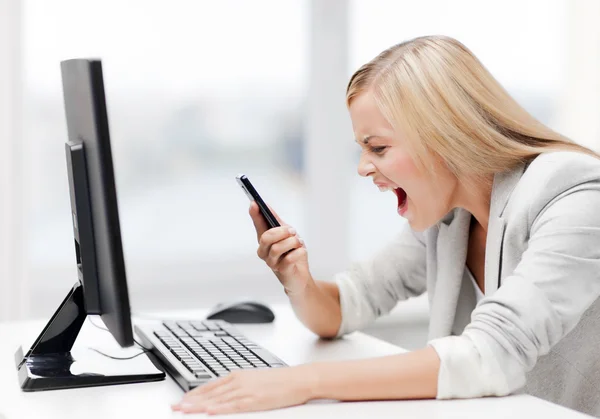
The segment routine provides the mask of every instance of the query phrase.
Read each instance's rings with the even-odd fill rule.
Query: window
[[[242,171],[249,176],[266,199],[300,229],[303,222],[303,207],[300,197],[303,186],[302,123],[306,79],[307,5],[303,0],[280,2],[275,0],[235,1],[127,1],[27,0],[24,7],[25,163],[28,174],[28,261],[36,309],[44,315],[53,309],[76,279],[64,146],[66,134],[59,61],[77,57],[101,57],[103,64],[123,240],[130,293],[134,309],[212,305],[234,287],[237,294],[274,298],[281,289],[257,256],[254,229],[247,212],[248,201],[233,178]],[[188,294],[184,287],[196,287]]]

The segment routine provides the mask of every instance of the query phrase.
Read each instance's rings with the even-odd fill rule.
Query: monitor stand
[[[165,379],[165,374],[156,367],[154,362],[150,362],[153,356],[149,353],[130,360],[116,360],[104,357],[84,347],[80,352],[73,346],[87,315],[84,305],[83,285],[78,281],[71,290],[26,354],[24,355],[20,346],[15,356],[20,385],[23,391],[35,391],[84,387],[154,381]],[[107,339],[114,339],[107,331]],[[76,360],[72,351],[78,353]]]

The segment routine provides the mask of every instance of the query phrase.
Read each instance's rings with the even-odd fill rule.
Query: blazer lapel
[[[490,213],[488,223],[488,228],[486,240],[485,265],[485,296],[493,294],[500,286],[502,259],[502,246],[506,224],[504,217],[504,212],[510,196],[514,188],[519,181],[526,167],[525,165],[520,165],[513,170],[496,174],[494,178],[491,197]]]
[[[505,226],[505,222],[503,218],[499,217],[490,217],[488,225],[488,229],[486,241],[485,266],[484,270],[485,294],[486,296],[491,295],[498,289],[499,283],[502,253],[502,244],[504,236]]]
[[[432,298],[431,306],[431,316],[430,339],[450,335],[453,327],[459,293],[465,268],[471,214],[464,210],[460,208],[455,210],[455,216],[448,222],[440,222],[437,238],[437,268],[435,286],[435,293]]]

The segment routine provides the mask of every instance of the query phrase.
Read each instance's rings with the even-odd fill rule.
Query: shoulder
[[[539,154],[528,166],[523,176],[523,180],[530,179],[550,178],[562,174],[580,175],[584,177],[592,171],[597,174],[600,173],[600,159],[590,155],[581,152],[569,151],[555,151]]]
[[[596,195],[600,193],[600,159],[583,153],[568,151],[555,151],[541,154],[528,165],[510,197],[508,207],[527,209],[533,219],[547,206],[565,196],[577,191],[584,192],[580,199],[586,199],[586,193]]]

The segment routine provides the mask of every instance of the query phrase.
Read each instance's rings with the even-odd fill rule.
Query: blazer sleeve
[[[362,328],[380,316],[387,313],[395,306],[398,301],[422,294],[426,288],[426,264],[425,243],[421,233],[414,232],[407,223],[399,235],[390,243],[377,252],[371,259],[358,263],[353,264],[349,269],[336,275],[333,280],[339,286],[340,301],[342,316],[341,324],[337,334],[338,337],[348,333]]]
[[[460,336],[452,336],[436,339],[428,342],[438,353],[441,363],[438,379],[438,399],[509,395],[525,384],[525,374],[534,367],[538,358],[546,353],[575,327],[583,314],[600,295],[600,185],[596,182],[574,188],[561,194],[551,201],[537,214],[533,214],[528,247],[513,273],[503,281],[502,285],[492,296],[482,299],[472,314],[471,322]]]

